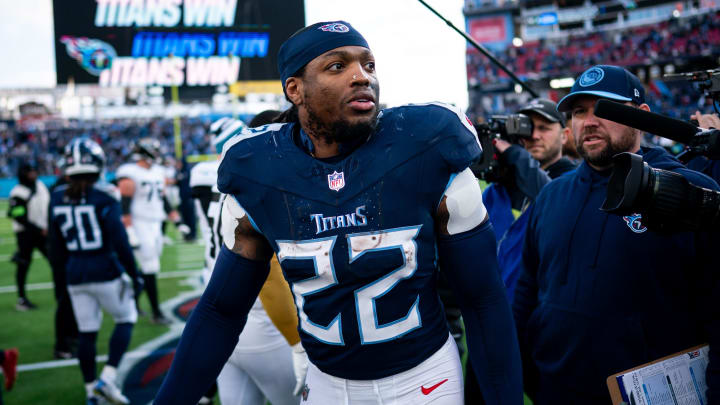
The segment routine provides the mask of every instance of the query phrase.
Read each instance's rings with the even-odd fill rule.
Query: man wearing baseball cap
[[[498,243],[498,258],[504,283],[511,301],[519,272],[519,256],[527,217],[526,210],[535,199],[542,188],[553,179],[568,171],[572,170],[577,166],[566,158],[562,158],[562,146],[565,140],[563,129],[565,122],[563,114],[558,111],[555,103],[547,99],[537,98],[522,106],[517,112],[528,116],[532,121],[532,137],[520,139],[520,144],[512,144],[501,139],[495,139],[494,145],[499,154],[500,164],[510,169],[498,181],[491,184],[483,193],[484,202],[488,209]]]
[[[188,321],[170,371],[156,399],[157,404],[192,404],[206,389],[235,346],[249,309],[268,273],[268,263],[274,251],[295,298],[301,342],[310,362],[302,395],[303,404],[433,404],[456,405],[463,404],[463,374],[457,348],[448,328],[436,288],[439,263],[458,300],[467,332],[468,350],[487,404],[522,404],[520,359],[512,316],[498,271],[493,234],[479,185],[468,166],[482,153],[474,128],[460,110],[441,104],[409,105],[379,111],[379,85],[375,70],[375,59],[364,37],[346,21],[315,23],[297,32],[282,45],[277,60],[284,91],[293,107],[283,115],[284,123],[255,128],[237,134],[224,145],[217,183],[220,192],[228,195],[221,209],[221,231],[224,239],[208,286]]]
[[[496,139],[493,144],[499,155],[499,160],[502,166],[509,169],[486,189],[483,194],[483,200],[488,210],[498,244],[497,254],[498,262],[508,298],[512,302],[516,284],[521,271],[520,260],[528,215],[528,208],[543,187],[553,179],[575,168],[575,164],[562,156],[562,146],[566,138],[563,129],[565,122],[563,114],[557,111],[556,104],[549,99],[537,98],[522,106],[517,112],[528,116],[532,121],[532,136],[521,139],[519,144],[512,144],[501,139]],[[473,393],[477,392],[472,374],[475,369],[467,365],[466,398],[469,403]]]
[[[661,148],[641,147],[642,131],[596,117],[593,112],[598,99],[609,99],[648,111],[644,88],[636,76],[620,66],[597,65],[585,71],[558,105],[558,111],[571,111],[573,133],[578,151],[584,160],[577,170],[558,178],[543,188],[530,211],[522,256],[523,271],[516,287],[513,308],[523,357],[524,387],[536,404],[610,404],[605,378],[613,374],[708,341],[717,348],[719,335],[717,303],[710,292],[719,285],[717,265],[713,265],[711,242],[708,234],[656,232],[644,225],[641,213],[623,217],[601,211],[615,154],[624,152],[639,153],[648,165],[680,174],[693,184],[717,190],[719,186],[708,177],[688,169]],[[718,400],[718,350],[712,349],[707,378],[710,396]]]

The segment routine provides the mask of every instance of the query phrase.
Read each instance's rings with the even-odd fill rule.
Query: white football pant
[[[139,243],[139,247],[134,250],[135,258],[138,263],[139,269],[143,274],[157,274],[160,270],[160,259],[163,249],[162,226],[162,221],[133,220],[133,224]]]
[[[385,378],[374,380],[351,380],[335,377],[322,372],[310,362],[306,382],[306,402],[302,402],[303,405],[325,405],[329,404],[346,405],[419,405],[423,404],[444,405],[463,405],[464,401],[462,366],[454,339],[450,336],[445,344],[434,354],[414,368]],[[377,364],[380,369],[383,364]]]
[[[134,294],[131,282],[127,278],[119,277],[111,281],[73,285],[67,285],[78,328],[80,332],[95,332],[99,330],[101,325],[103,316],[102,309],[108,312],[113,318],[116,323],[135,323],[137,319],[137,314],[134,299]]]

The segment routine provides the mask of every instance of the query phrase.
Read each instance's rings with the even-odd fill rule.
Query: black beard
[[[346,120],[340,119],[330,123],[322,123],[314,111],[308,105],[307,109],[308,119],[307,124],[311,133],[315,136],[318,137],[328,144],[337,143],[343,144],[366,139],[375,129],[377,125],[377,116],[379,112],[376,108],[371,119],[367,121],[352,124]]]
[[[630,138],[622,138],[615,143],[608,139],[608,145],[602,150],[600,154],[595,157],[591,157],[587,154],[582,145],[576,145],[576,148],[581,157],[582,157],[589,163],[598,167],[607,167],[612,165],[613,160],[612,158],[619,153],[630,152],[634,143],[634,140]]]

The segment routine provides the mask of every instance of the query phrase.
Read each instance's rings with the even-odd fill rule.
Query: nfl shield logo
[[[339,191],[341,189],[345,186],[344,172],[340,172],[334,171],[333,173],[328,175],[328,184],[330,189],[335,191]]]

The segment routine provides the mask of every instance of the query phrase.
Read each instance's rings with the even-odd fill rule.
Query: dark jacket
[[[488,211],[498,244],[497,253],[499,266],[509,301],[513,300],[514,290],[521,271],[521,254],[525,231],[529,214],[527,210],[520,212],[512,208],[528,204],[534,200],[544,185],[554,178],[575,168],[575,164],[566,158],[562,158],[549,167],[547,173],[540,168],[538,162],[524,149],[515,145],[507,149],[504,158],[506,162],[512,169],[514,178],[510,184],[491,184],[483,194],[483,200]],[[518,193],[511,193],[513,189],[518,189]]]
[[[704,233],[657,233],[643,227],[642,218],[616,216],[598,210],[605,197],[609,171],[601,174],[584,163],[573,173],[562,176],[543,188],[531,210],[523,251],[523,271],[516,288],[513,308],[523,356],[526,390],[535,399],[535,405],[551,404],[609,404],[610,400],[605,380],[609,375],[707,341],[714,347],[720,347],[718,303],[710,299],[713,289],[718,290],[720,272],[712,239],[717,243],[717,235]],[[648,165],[682,174],[694,184],[717,190],[719,185],[706,176],[689,170],[659,147],[641,150]],[[717,371],[719,356],[713,351],[707,380],[711,392],[720,389]]]

